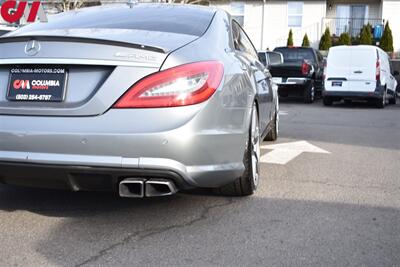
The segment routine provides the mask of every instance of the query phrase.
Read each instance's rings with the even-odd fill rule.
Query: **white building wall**
[[[245,1],[244,18],[244,29],[251,39],[257,49],[272,49],[277,46],[286,45],[288,33],[290,29],[288,26],[288,5],[287,1],[275,0],[267,0],[264,9],[264,28],[263,35],[261,34],[262,26],[262,11],[263,1]],[[301,45],[304,34],[307,33],[312,44],[316,47],[318,44],[321,32],[320,26],[322,22],[322,18],[325,17],[326,9],[326,1],[310,1],[304,0],[303,13],[302,28],[293,28],[294,38],[295,45]],[[230,3],[227,1],[223,2],[217,1],[219,2],[212,2],[212,5],[223,9],[229,12],[231,11]]]
[[[389,21],[390,27],[392,31],[394,48],[395,52],[399,52],[400,50],[400,1],[396,0],[384,0],[382,6],[382,16],[385,21]]]
[[[288,35],[287,24],[287,1],[270,1],[266,4],[265,9],[264,32],[263,36],[264,40],[263,45],[263,49],[269,48],[271,50],[277,46],[282,44],[277,44],[279,39],[281,39]]]
[[[337,4],[365,4],[369,5],[369,18],[373,19],[378,18],[389,20],[393,35],[394,43],[394,47],[397,52],[400,52],[400,0],[334,0],[328,1],[324,0],[312,1],[304,0],[302,28],[292,28],[294,35],[294,44],[298,46],[301,45],[302,39],[306,32],[308,35],[312,46],[317,48],[325,23],[322,18],[329,17],[335,17]],[[289,30],[288,23],[288,1],[276,0],[267,0],[264,9],[264,28],[263,35],[261,35],[262,15],[262,8],[263,2],[261,1],[245,1],[244,18],[244,28],[257,49],[273,49],[277,46],[286,45],[286,42]],[[226,10],[230,12],[230,1],[218,1],[212,3],[212,5]],[[326,6],[332,3],[332,9]]]
[[[254,2],[246,2],[245,8],[244,23],[244,28],[246,32],[249,36],[252,41],[254,46],[258,49],[262,49],[262,43],[261,45],[262,39],[262,1]]]
[[[264,33],[265,43],[264,48],[268,48],[272,49],[277,46],[286,45],[288,34],[290,29],[288,26],[288,1],[267,1]],[[317,47],[318,45],[321,34],[321,28],[322,18],[326,16],[326,1],[304,1],[303,10],[302,27],[298,28],[292,28],[294,39],[294,46],[300,46],[304,35],[306,32],[313,47]]]

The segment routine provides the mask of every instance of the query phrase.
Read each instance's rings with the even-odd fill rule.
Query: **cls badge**
[[[29,56],[34,56],[38,54],[41,48],[41,46],[39,42],[35,40],[32,40],[28,42],[25,47],[25,53]]]

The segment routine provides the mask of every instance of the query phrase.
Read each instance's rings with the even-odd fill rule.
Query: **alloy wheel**
[[[279,135],[279,122],[280,118],[279,111],[278,109],[276,112],[276,117],[275,121],[276,133],[278,137]]]
[[[254,107],[252,116],[251,137],[251,156],[252,172],[252,176],[255,189],[256,188],[257,188],[259,181],[259,161],[261,153],[260,148],[260,134],[258,117],[256,107],[255,109]]]
[[[315,96],[315,90],[314,86],[312,86],[311,91],[311,100],[313,103]]]

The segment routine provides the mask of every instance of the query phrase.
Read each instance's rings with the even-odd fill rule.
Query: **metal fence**
[[[379,25],[383,25],[383,20],[379,18],[373,19],[368,19],[348,18],[323,18],[323,29],[328,28],[332,35],[340,36],[343,33],[347,32],[353,37],[359,36],[362,29],[364,25],[370,24],[373,28]]]

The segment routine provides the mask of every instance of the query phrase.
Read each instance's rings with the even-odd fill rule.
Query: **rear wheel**
[[[279,133],[279,111],[275,111],[274,120],[270,123],[272,123],[272,127],[270,131],[269,131],[264,140],[267,141],[276,141],[278,137]]]
[[[332,99],[328,97],[324,97],[323,100],[323,104],[326,106],[331,106],[333,103]]]
[[[307,84],[304,90],[304,94],[303,98],[305,103],[313,103],[315,98],[315,90],[314,81],[310,81],[308,85]]]
[[[393,98],[389,99],[389,104],[394,104],[395,105],[397,101],[396,91],[393,95]]]
[[[376,106],[379,108],[384,108],[386,104],[386,89],[381,97],[376,100]]]
[[[216,189],[217,193],[222,195],[235,196],[246,196],[254,194],[258,186],[259,180],[259,160],[261,155],[260,146],[260,134],[258,117],[256,105],[254,103],[252,113],[251,124],[249,132],[249,139],[245,150],[243,162],[245,167],[245,170],[242,176],[231,183]]]

